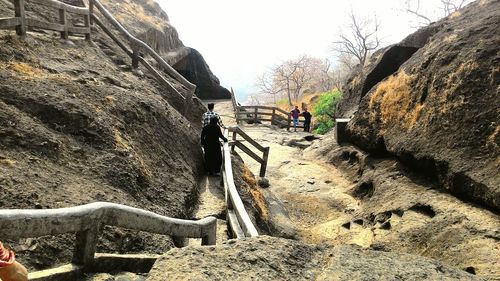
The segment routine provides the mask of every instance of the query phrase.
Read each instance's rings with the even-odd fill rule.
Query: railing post
[[[287,125],[287,131],[290,131],[291,115],[290,112],[289,114],[288,112]]]
[[[15,17],[19,17],[21,21],[20,25],[16,27],[16,34],[22,37],[25,37],[26,33],[26,29],[25,10],[25,0],[14,0],[15,12]]]
[[[274,122],[276,113],[276,109],[277,108],[273,107],[271,119],[271,125],[274,125],[275,121]]]
[[[258,122],[258,107],[255,107],[254,116],[254,123],[257,124]]]
[[[137,46],[131,46],[133,47],[132,60],[132,67],[133,69],[137,69],[139,66],[139,49],[138,51]]]
[[[216,245],[216,239],[217,225],[217,221],[214,217],[212,221],[206,225],[205,225],[203,230],[205,233],[205,234],[202,238],[202,245]]]
[[[93,13],[94,15],[94,0],[89,0],[89,22],[90,26],[93,26],[94,24]]]
[[[59,23],[63,25],[64,27],[64,31],[61,31],[61,38],[65,40],[68,40],[69,37],[68,32],[67,19],[66,15],[66,11],[63,7],[62,9],[59,9]]]
[[[76,235],[76,240],[75,251],[73,257],[73,263],[78,264],[83,266],[85,270],[89,270],[93,265],[94,257],[96,249],[96,245],[98,240],[98,224],[96,223],[88,229],[84,231],[78,232]]]
[[[260,172],[259,176],[264,179],[266,171],[270,147],[266,147],[263,154],[263,158],[261,164]]]
[[[232,140],[234,143],[231,149],[233,153],[235,150],[235,143],[237,140],[237,131],[233,131],[232,136]]]
[[[92,40],[91,39],[91,18],[90,14],[86,14],[85,16],[84,14],[84,24],[88,29],[88,33],[85,34],[85,39],[88,41]]]

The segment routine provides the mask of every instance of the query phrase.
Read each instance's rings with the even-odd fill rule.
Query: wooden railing
[[[138,39],[129,33],[113,16],[98,0],[89,0],[89,7],[91,24],[95,23],[127,54],[132,58],[132,67],[137,68],[140,62],[163,86],[180,96],[187,101],[188,103],[194,93],[196,86],[181,75],[173,68],[157,53],[148,45],[144,42]],[[150,64],[149,64],[141,54],[150,55],[156,62],[160,68],[184,86],[187,90],[187,95],[184,96],[166,79]],[[102,14],[103,18],[107,20],[128,42],[129,47],[111,31],[95,13],[96,9]]]
[[[68,233],[76,233],[76,242],[73,260],[74,264],[82,266],[85,271],[93,271],[95,252],[100,226],[107,225],[166,235],[193,238],[202,238],[202,245],[216,245],[216,218],[209,217],[196,221],[192,221],[166,217],[144,210],[113,203],[98,202],[75,207],[58,209],[31,210],[4,209],[0,210],[0,238],[17,240],[21,238],[30,238]]]
[[[234,181],[231,158],[231,152],[229,143],[225,142],[223,146],[223,158],[221,178],[225,192],[225,198],[227,210],[227,219],[228,225],[233,234],[233,237],[240,239],[247,237],[254,237],[259,235],[248,214],[236,188]],[[227,139],[229,130],[225,128],[224,134]]]
[[[288,131],[293,125],[291,115],[291,113],[276,107],[264,106],[236,106],[236,115],[237,123],[240,124],[240,122],[252,122],[256,123],[267,122],[271,122],[272,125],[276,125],[282,127],[286,127]],[[303,118],[300,118],[297,128],[304,128],[303,124],[304,122]]]
[[[137,69],[140,63],[170,92],[174,93],[184,100],[184,110],[188,111],[191,100],[196,88],[196,86],[188,81],[173,68],[157,53],[149,46],[129,33],[98,0],[88,0],[89,7],[88,8],[69,5],[55,0],[14,0],[15,13],[15,17],[9,18],[0,18],[0,29],[16,29],[17,34],[24,37],[28,28],[37,28],[41,29],[59,31],[63,39],[67,40],[70,35],[79,34],[83,34],[87,40],[91,40],[91,27],[95,22],[132,60],[132,68]],[[59,23],[51,23],[29,18],[26,17],[25,6],[27,2],[54,8],[59,10]],[[160,73],[164,71],[170,76],[180,83],[186,90],[184,96]],[[108,28],[100,18],[95,13],[96,10],[125,38],[128,44],[126,44]],[[71,13],[83,16],[84,22],[84,26],[73,26],[68,19],[68,13]],[[142,55],[148,55],[152,57],[162,71],[157,71]]]
[[[230,143],[233,152],[236,147],[240,149],[256,161],[261,164],[259,175],[261,177],[265,177],[270,147],[264,147],[255,141],[240,128],[238,127],[229,127],[228,130],[232,135],[232,140]],[[250,144],[258,150],[263,153],[261,157],[258,155],[248,147],[241,141],[236,138],[240,135],[246,143]]]
[[[0,18],[0,29],[16,29],[17,34],[24,37],[26,34],[27,29],[34,28],[38,28],[46,30],[51,30],[60,32],[62,38],[66,40],[68,39],[69,35],[77,34],[81,34],[85,35],[86,39],[90,40],[91,33],[90,26],[90,13],[89,9],[81,7],[77,7],[54,0],[14,0],[15,17],[9,18]],[[25,10],[25,4],[28,2],[53,8],[59,10],[59,23],[53,23],[27,18]],[[68,19],[68,13],[70,13],[82,16],[84,21],[84,26],[74,26]]]

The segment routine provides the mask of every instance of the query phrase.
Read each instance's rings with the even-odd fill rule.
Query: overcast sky
[[[172,24],[177,28],[180,38],[185,45],[199,50],[216,76],[218,76],[223,86],[233,88],[242,101],[246,95],[256,91],[255,84],[256,76],[282,61],[295,58],[302,54],[323,58],[334,59],[334,55],[330,49],[337,33],[349,23],[348,17],[351,10],[362,17],[376,15],[381,24],[380,33],[385,45],[397,42],[415,30],[407,15],[403,12],[405,0],[243,0],[157,0],[168,15]],[[424,5],[428,6],[437,0],[423,0]]]

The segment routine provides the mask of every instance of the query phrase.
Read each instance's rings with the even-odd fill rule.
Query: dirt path
[[[347,190],[351,188],[352,183],[346,180],[334,166],[312,159],[308,159],[303,156],[302,149],[311,143],[303,138],[312,134],[301,132],[289,132],[284,129],[263,125],[240,125],[244,131],[261,144],[270,147],[270,153],[266,177],[269,179],[271,186],[266,191],[268,198],[274,198],[274,204],[279,206],[273,214],[275,222],[296,231],[299,238],[312,243],[330,239],[336,235],[328,225],[352,210],[356,210],[359,204],[357,200],[346,194]],[[231,101],[213,100],[204,103],[215,102],[215,111],[220,114],[226,126],[236,125],[233,112]],[[253,173],[258,175],[261,165],[237,149],[240,155]],[[362,234],[358,244],[366,244]]]
[[[342,216],[347,212],[357,209],[358,201],[345,193],[353,184],[346,180],[334,166],[312,159],[308,159],[303,156],[301,148],[311,144],[303,138],[312,134],[301,132],[292,132],[263,125],[246,125],[241,128],[261,144],[270,147],[270,153],[266,177],[270,180],[271,187],[265,192],[271,193],[285,209],[283,213],[287,214],[292,228],[296,230],[299,237],[307,242],[312,243],[330,239],[335,235],[327,224]],[[261,165],[243,153],[240,153],[246,164],[257,175]],[[282,219],[281,223],[288,223]]]

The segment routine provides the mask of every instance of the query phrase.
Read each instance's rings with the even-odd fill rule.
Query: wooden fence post
[[[271,125],[274,125],[275,123],[276,108],[274,107],[273,106],[271,120]]]
[[[19,17],[21,21],[20,25],[16,27],[16,34],[22,37],[25,37],[26,33],[26,29],[25,10],[25,0],[14,0],[15,10],[15,17]]]
[[[65,40],[68,40],[69,36],[68,31],[67,20],[66,11],[63,7],[62,9],[59,9],[59,23],[63,25],[64,25],[64,31],[61,31],[61,38]]]
[[[258,107],[255,107],[254,116],[254,124],[257,124],[258,122]]]
[[[139,52],[136,46],[133,46],[132,63],[132,67],[133,69],[137,69],[139,66]]]
[[[85,39],[88,41],[92,40],[91,39],[91,18],[90,14],[86,14],[88,15],[84,15],[84,23],[85,27],[88,27],[88,33],[85,34]]]
[[[98,239],[98,233],[99,225],[100,224],[96,223],[88,229],[77,233],[75,241],[76,241],[75,250],[73,257],[73,263],[82,265],[87,272],[91,268],[93,264],[96,246]]]
[[[94,12],[94,2],[93,0],[89,0],[89,22],[90,26],[93,26],[94,24],[93,16]]]
[[[263,178],[264,177],[265,177],[267,166],[268,159],[270,147],[266,147],[263,154],[263,158],[261,163],[261,167],[260,171],[259,176]]]
[[[233,131],[232,136],[232,141],[235,143],[237,140],[237,132],[235,131]],[[234,152],[235,150],[235,146],[237,145],[233,144],[235,145],[232,145],[231,151]]]

